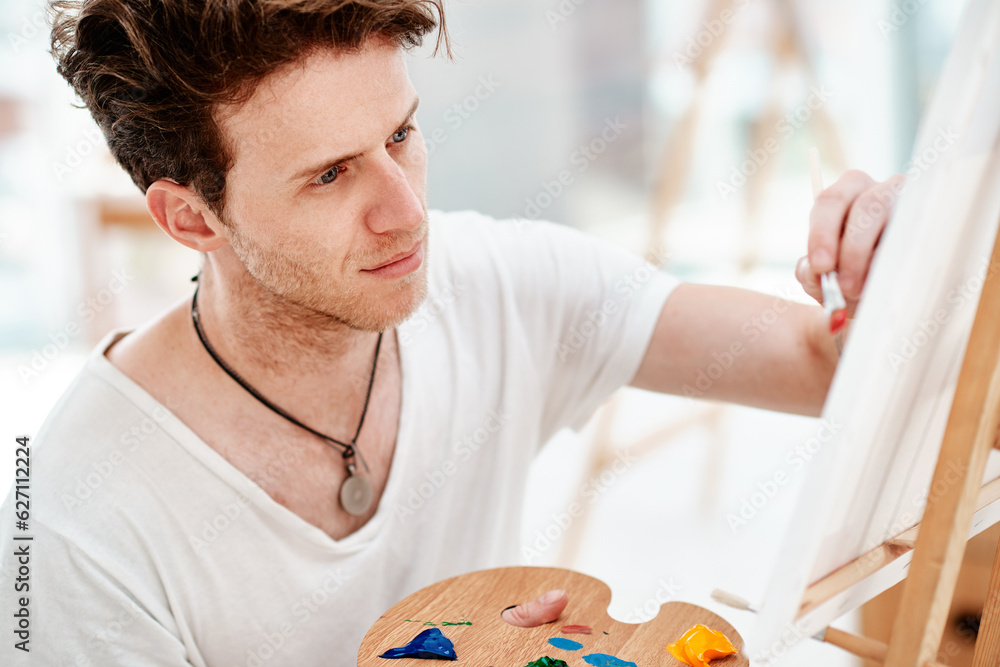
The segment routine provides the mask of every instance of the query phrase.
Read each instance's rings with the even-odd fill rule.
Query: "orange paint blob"
[[[722,633],[711,629],[702,624],[698,624],[691,628],[677,641],[667,646],[666,650],[679,660],[693,667],[709,667],[709,661],[736,653],[736,649]]]

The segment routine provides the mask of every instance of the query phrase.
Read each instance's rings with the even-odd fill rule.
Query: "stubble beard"
[[[409,275],[391,281],[371,277],[359,280],[358,274],[347,284],[331,280],[319,265],[309,266],[281,254],[273,249],[251,243],[237,233],[231,239],[233,249],[245,268],[250,285],[246,285],[246,291],[259,292],[263,302],[254,317],[261,324],[297,330],[304,335],[311,330],[317,333],[345,327],[362,332],[382,332],[396,327],[412,315],[426,298],[428,289],[427,265],[429,253],[429,236],[425,235],[423,261],[418,269]]]

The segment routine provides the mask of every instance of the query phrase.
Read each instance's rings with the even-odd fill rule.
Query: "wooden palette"
[[[643,667],[684,667],[664,648],[697,623],[701,623],[724,634],[741,653],[711,662],[712,667],[749,667],[749,661],[742,653],[744,642],[731,625],[710,611],[684,602],[665,602],[655,618],[643,624],[630,624],[611,619],[606,612],[612,596],[610,588],[600,580],[566,569],[533,567],[511,567],[474,572],[445,580],[418,591],[395,605],[369,629],[359,650],[358,667],[402,667],[419,664],[425,667],[442,662],[413,659],[385,659],[377,657],[388,649],[405,645],[420,632],[430,627],[438,627],[454,644],[458,660],[453,663],[487,667],[522,667],[544,656],[563,660],[571,667],[589,667],[583,657],[595,653],[608,654]],[[501,618],[501,611],[512,605],[528,602],[553,589],[565,589],[570,597],[567,607],[556,621],[532,629],[511,626]],[[583,649],[568,651],[549,645],[548,638],[563,637],[583,644]],[[585,625],[592,628],[592,635],[561,634],[563,625]],[[467,621],[472,625],[441,625]]]

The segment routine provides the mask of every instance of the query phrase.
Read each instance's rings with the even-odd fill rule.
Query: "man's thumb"
[[[519,627],[532,627],[544,624],[556,620],[568,604],[568,596],[564,590],[552,590],[533,601],[506,609],[502,613],[502,617],[506,622]]]

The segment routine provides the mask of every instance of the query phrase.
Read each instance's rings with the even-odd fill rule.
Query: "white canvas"
[[[835,436],[813,459],[749,647],[750,655],[763,663],[780,657],[789,646],[825,628],[836,619],[902,579],[909,562],[908,556],[795,621],[806,587],[920,522],[1000,218],[1000,4],[992,0],[971,0],[918,136],[904,191],[878,249],[858,314],[822,415],[838,427]],[[994,508],[979,513],[973,533],[984,529],[1000,518]]]

